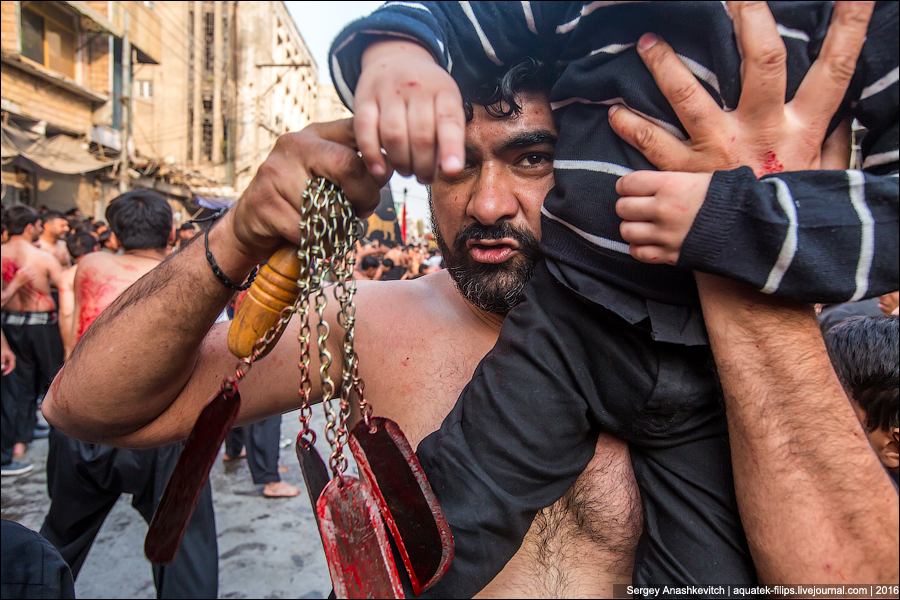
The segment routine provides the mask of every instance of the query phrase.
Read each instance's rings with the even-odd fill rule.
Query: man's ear
[[[172,246],[175,244],[177,237],[176,228],[174,224],[175,223],[173,223],[167,243],[168,246]]]

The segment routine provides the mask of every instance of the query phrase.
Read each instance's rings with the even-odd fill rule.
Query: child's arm
[[[857,82],[859,100],[853,113],[867,126],[865,171],[799,171],[800,169],[837,168],[823,163],[820,151],[828,123],[816,115],[833,115],[853,74],[847,69],[863,40],[865,17],[871,6],[836,3],[833,24],[819,57],[790,104],[745,102],[744,98],[778,98],[783,92],[783,79],[753,80],[754,65],[767,55],[765,50],[745,55],[746,70],[744,94],[737,110],[724,114],[691,77],[692,85],[669,85],[658,75],[659,86],[669,98],[690,99],[680,107],[672,102],[694,141],[686,145],[622,107],[609,120],[616,131],[662,169],[723,171],[747,164],[752,168],[706,175],[644,172],[631,173],[618,182],[617,191],[625,197],[617,204],[623,238],[631,243],[632,255],[645,262],[668,263],[745,281],[762,290],[800,300],[838,302],[886,293],[898,287],[897,84],[896,42],[879,46],[897,23],[896,5],[874,19],[878,30],[870,31],[861,62],[869,80]],[[654,73],[671,74],[687,70],[658,44],[639,50]],[[893,59],[884,49],[895,47]],[[753,31],[754,40],[767,34]],[[800,172],[778,173],[782,168]],[[740,11],[735,26],[740,31]],[[705,145],[710,138],[719,145]]]
[[[463,145],[465,120],[458,84],[466,90],[490,81],[527,56],[547,61],[553,56],[554,44],[563,37],[554,32],[557,25],[578,14],[581,3],[416,2],[412,3],[388,3],[370,16],[350,25],[336,38],[331,51],[331,70],[337,91],[344,102],[356,114],[355,131],[359,148],[371,172],[381,174],[392,168],[406,176],[413,174],[425,184],[432,181],[437,163],[448,173],[459,173],[464,163]]]

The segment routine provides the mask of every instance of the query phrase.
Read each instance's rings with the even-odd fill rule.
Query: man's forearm
[[[725,396],[735,481],[742,520],[761,580],[768,584],[831,583],[885,583],[898,581],[898,496],[855,415],[830,364],[814,314],[808,307],[788,303],[760,294],[740,284],[708,275],[697,274],[704,314]]]
[[[106,309],[80,340],[50,389],[43,407],[48,421],[64,432],[77,438],[111,442],[139,431],[168,410],[194,371],[201,343],[233,293],[215,277],[206,261],[203,240],[199,239],[164,262],[130,287]],[[221,223],[210,232],[210,247],[218,263],[233,280],[240,281],[253,266],[229,249],[227,223]],[[183,432],[172,427],[171,437],[180,437]]]

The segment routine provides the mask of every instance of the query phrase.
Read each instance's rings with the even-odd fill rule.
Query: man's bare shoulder
[[[464,303],[446,269],[414,280],[399,281],[357,281],[356,302],[357,310],[365,313],[367,319],[371,319],[375,322],[392,321],[396,324],[404,323],[409,325],[419,321],[432,323],[435,319],[454,318],[463,307]]]
[[[84,256],[77,264],[77,271],[80,275],[93,269],[100,269],[114,267],[116,266],[115,255],[105,252],[93,252]]]

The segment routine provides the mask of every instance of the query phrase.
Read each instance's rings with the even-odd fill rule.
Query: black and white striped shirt
[[[615,135],[607,121],[608,106],[622,103],[684,140],[686,133],[633,47],[642,33],[655,32],[669,43],[710,94],[725,108],[736,108],[740,95],[740,59],[730,18],[721,2],[389,2],[370,16],[348,26],[333,43],[330,68],[341,99],[351,108],[363,51],[375,36],[391,35],[417,40],[451,73],[463,90],[495,78],[527,56],[560,66],[550,97],[559,131],[555,168],[556,184],[543,206],[542,245],[553,273],[577,292],[635,322],[650,316],[658,340],[693,344],[705,341],[692,269],[746,281],[762,291],[809,302],[841,302],[871,297],[900,289],[898,230],[898,3],[878,2],[848,95],[831,128],[849,113],[869,130],[863,142],[863,170],[782,172],[757,179],[748,167],[715,174],[705,201],[684,244],[678,267],[644,264],[632,258],[617,228],[615,179],[633,170],[654,168],[641,154]],[[791,99],[819,50],[830,22],[831,2],[786,2],[770,4],[788,53],[787,100]]]

